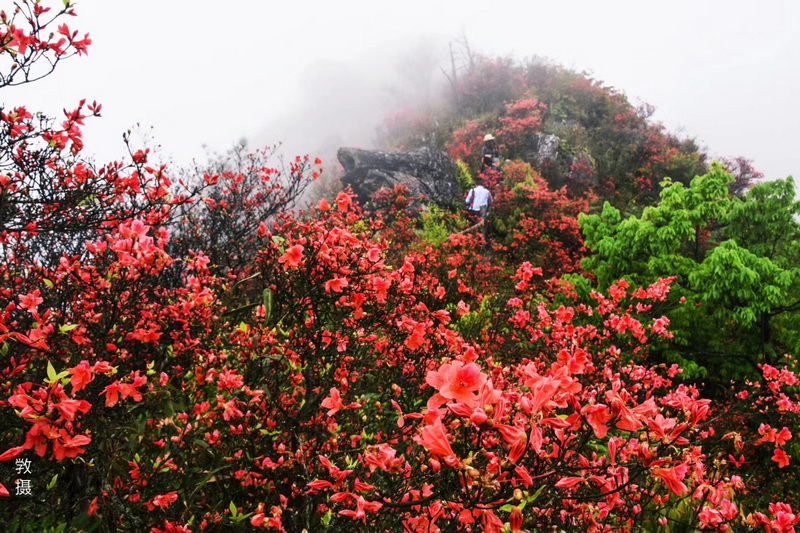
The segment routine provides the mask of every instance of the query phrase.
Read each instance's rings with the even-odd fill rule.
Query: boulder
[[[528,162],[537,168],[556,165],[559,161],[559,150],[561,146],[561,140],[557,135],[549,134],[539,134],[532,137],[522,148],[522,159]]]
[[[555,163],[558,157],[561,142],[558,136],[551,134],[541,134],[537,136],[536,149],[536,158],[539,165],[551,163],[550,164]]]
[[[594,159],[587,150],[581,149],[577,151],[568,147],[566,143],[558,136],[553,134],[540,134],[533,137],[523,149],[523,159],[537,169],[548,182],[552,188],[559,188],[563,186],[584,188],[597,186],[597,179]]]
[[[351,187],[362,204],[368,201],[374,193],[383,188],[392,188],[398,185],[406,185],[413,196],[424,196],[427,200],[440,205],[446,205],[462,199],[462,192],[456,180],[456,169],[455,162],[447,153],[426,148],[405,152],[386,152],[344,147],[338,150],[337,156],[345,171],[342,181],[343,185]]]
[[[569,162],[565,160],[562,150],[562,140],[555,134],[538,134],[530,138],[522,148],[521,158],[532,165],[542,175],[552,188],[559,188],[564,185]]]

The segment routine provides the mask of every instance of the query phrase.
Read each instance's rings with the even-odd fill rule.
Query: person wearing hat
[[[488,133],[484,137],[484,144],[482,149],[481,166],[481,172],[488,170],[496,170],[499,168],[500,156],[500,151],[495,141],[495,138],[492,134]]]

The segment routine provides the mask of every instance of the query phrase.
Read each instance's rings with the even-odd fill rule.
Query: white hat
[[[486,134],[483,139],[484,142],[492,140],[495,140],[495,137],[491,134]]]

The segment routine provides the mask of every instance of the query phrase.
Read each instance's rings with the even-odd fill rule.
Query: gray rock
[[[551,134],[541,134],[537,136],[536,147],[536,159],[539,164],[551,163],[555,163],[559,155],[560,139],[558,136]]]
[[[563,186],[583,188],[597,186],[596,166],[594,159],[588,151],[581,149],[576,152],[568,147],[557,134],[540,134],[533,137],[523,150],[523,159],[537,169],[548,182],[552,188],[559,188]]]
[[[344,185],[352,187],[362,204],[369,200],[375,192],[383,188],[392,188],[398,185],[406,185],[414,196],[424,196],[427,200],[443,206],[461,200],[462,192],[456,180],[456,167],[451,157],[444,152],[425,148],[408,152],[396,152],[392,153],[343,147],[338,150],[337,156],[346,171],[341,180]]]
[[[557,135],[551,134],[539,134],[531,138],[522,148],[522,159],[528,162],[537,168],[552,166],[559,163],[561,140]]]

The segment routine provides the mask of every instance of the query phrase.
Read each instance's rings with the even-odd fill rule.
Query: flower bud
[[[522,527],[523,523],[523,517],[521,508],[518,506],[513,506],[509,519],[511,531],[520,531]]]
[[[476,408],[473,412],[470,417],[470,421],[477,426],[479,426],[483,424],[487,421],[488,417],[484,410],[480,408]]]

